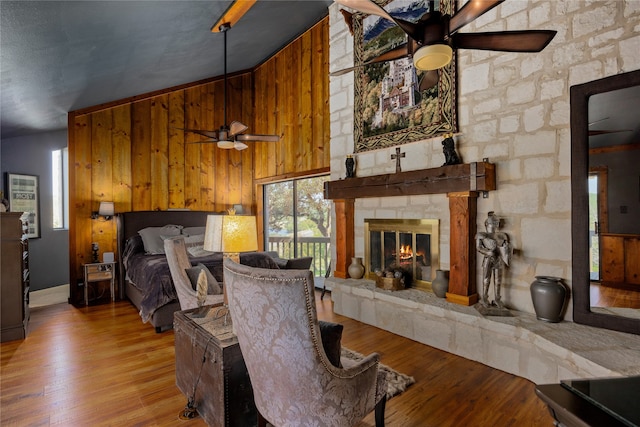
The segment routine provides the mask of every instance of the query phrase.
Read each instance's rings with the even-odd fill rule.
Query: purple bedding
[[[123,263],[125,267],[127,279],[142,292],[143,296],[140,312],[143,322],[147,322],[157,309],[177,299],[168,264],[165,255],[146,255],[140,236],[134,236],[126,240],[123,256]],[[205,257],[195,257],[189,256],[192,266],[202,262],[208,268],[219,283],[223,283],[222,253],[215,253]],[[254,267],[269,268],[279,268],[274,260],[264,252],[240,253],[240,263]]]

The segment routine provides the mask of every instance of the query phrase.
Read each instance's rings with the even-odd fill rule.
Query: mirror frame
[[[588,108],[589,98],[593,95],[625,88],[640,85],[640,69],[573,86],[570,89],[571,173],[572,227],[572,272],[573,318],[574,322],[607,329],[636,334],[640,334],[640,319],[636,319],[602,313],[592,312],[590,304],[589,249],[588,224],[589,220],[588,207],[588,181],[589,159],[588,134]]]

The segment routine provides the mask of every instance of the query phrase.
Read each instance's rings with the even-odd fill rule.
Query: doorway
[[[591,167],[589,171],[588,183],[589,201],[589,272],[591,281],[600,281],[602,276],[601,273],[601,233],[608,233],[607,188],[607,167]]]
[[[285,258],[313,257],[311,269],[316,277],[324,277],[330,263],[331,203],[324,198],[324,182],[331,178],[327,175],[281,181],[264,185],[264,250],[277,252],[280,257]]]

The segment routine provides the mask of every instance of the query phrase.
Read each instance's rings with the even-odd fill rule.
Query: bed
[[[147,254],[139,231],[151,227],[178,226],[183,230],[196,227],[203,230],[207,216],[214,213],[201,211],[138,211],[117,214],[117,233],[119,284],[119,299],[128,299],[139,311],[142,321],[151,324],[159,332],[172,328],[174,312],[180,309],[165,254]],[[197,253],[189,256],[192,265],[203,263],[222,284],[222,253]],[[264,252],[241,253],[240,262],[247,265],[265,268],[279,268],[274,260]]]

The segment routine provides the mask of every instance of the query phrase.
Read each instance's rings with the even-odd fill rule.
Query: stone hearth
[[[429,293],[413,289],[398,291],[388,291],[376,288],[373,280],[356,280],[331,277],[325,279],[337,314],[343,315],[428,345],[530,380],[537,384],[556,383],[563,379],[640,375],[640,336],[595,328],[570,322],[550,323],[537,320],[533,314],[513,311],[513,317],[483,317],[474,308],[450,303]]]

